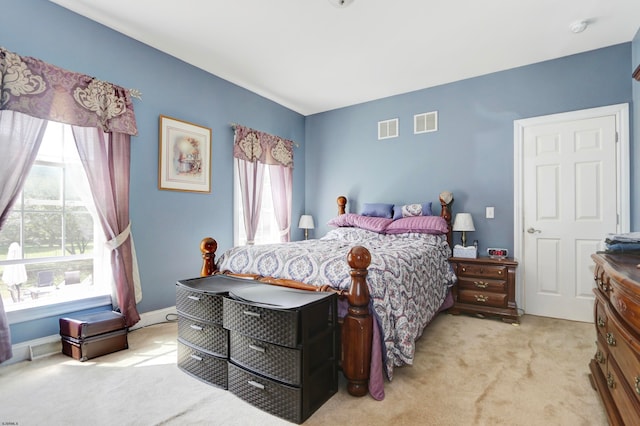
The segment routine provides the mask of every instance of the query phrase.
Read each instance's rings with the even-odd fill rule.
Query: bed
[[[392,216],[345,213],[346,197],[338,197],[338,215],[328,223],[334,228],[320,239],[276,244],[235,247],[226,251],[216,260],[217,242],[212,238],[203,239],[200,246],[203,258],[202,276],[222,273],[261,281],[265,283],[313,291],[332,291],[337,293],[343,301],[339,307],[341,321],[341,367],[347,382],[347,390],[353,396],[363,396],[369,392],[374,399],[384,399],[384,379],[392,380],[395,367],[412,364],[416,341],[430,321],[440,312],[451,305],[450,287],[456,279],[448,262],[451,252],[451,215],[450,208],[453,198],[449,193],[442,193],[439,200],[441,208],[439,217],[431,214],[430,202],[422,205],[422,215],[409,211],[398,213],[399,206],[393,206]],[[376,205],[373,209],[390,207]]]

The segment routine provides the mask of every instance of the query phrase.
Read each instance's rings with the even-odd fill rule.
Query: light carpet
[[[497,320],[440,314],[425,331],[417,346],[414,365],[397,369],[392,383],[386,383],[384,401],[376,401],[368,396],[360,398],[348,396],[342,377],[339,391],[304,423],[310,425],[344,425],[348,424],[397,425],[607,425],[606,415],[598,396],[590,385],[588,363],[595,351],[595,327],[590,324],[524,315],[518,327]],[[119,425],[284,425],[290,423],[257,409],[228,392],[203,383],[178,369],[176,365],[177,323],[164,323],[135,330],[129,334],[129,349],[84,362],[80,362],[59,354],[36,360],[0,367],[0,421],[4,425]]]

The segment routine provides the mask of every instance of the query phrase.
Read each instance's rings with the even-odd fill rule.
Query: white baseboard
[[[166,308],[162,309],[148,312],[140,314],[141,320],[133,326],[128,329],[131,331],[140,328],[155,324],[161,323],[167,321],[167,315],[173,314],[175,317],[176,313],[177,315],[176,306]]]
[[[13,357],[0,365],[1,367],[23,361],[38,359],[39,358],[61,352],[62,346],[59,334],[55,334],[19,343],[12,345]],[[140,314],[141,319],[138,323],[128,329],[131,331],[151,325],[161,323],[167,321],[167,316],[171,314],[176,315],[176,308],[175,306]]]

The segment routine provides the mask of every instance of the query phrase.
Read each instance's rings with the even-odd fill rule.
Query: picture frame
[[[166,116],[160,114],[159,121],[159,174],[158,181],[159,189],[166,190],[206,193],[211,193],[211,133],[211,129],[182,120]]]

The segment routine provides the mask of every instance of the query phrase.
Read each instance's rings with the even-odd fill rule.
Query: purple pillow
[[[408,217],[395,220],[386,227],[385,234],[414,233],[439,234],[446,234],[448,230],[446,221],[441,216],[416,216],[412,217]]]
[[[388,218],[392,218],[394,205],[393,204],[377,203],[365,203],[360,215],[366,216]]]
[[[389,224],[390,224],[394,221],[390,218],[386,218],[365,216],[352,213],[349,213],[340,215],[332,219],[328,223],[329,226],[344,227],[355,227],[379,233],[383,233]]]
[[[395,220],[403,217],[422,216],[433,216],[431,205],[432,207],[432,202],[427,202],[420,204],[409,204],[398,206],[393,206],[393,219]]]

